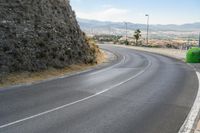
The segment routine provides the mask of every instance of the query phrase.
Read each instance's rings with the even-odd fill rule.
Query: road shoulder
[[[163,55],[167,56],[181,60],[184,60],[186,55],[186,52],[188,51],[184,50],[175,49],[163,48],[150,48],[146,47],[130,46],[120,45],[116,45],[114,46],[128,48],[141,51],[149,52]]]
[[[72,76],[78,75],[84,73],[85,73],[98,69],[102,69],[110,65],[115,61],[116,61],[118,57],[115,56],[118,56],[114,54],[109,51],[103,50],[105,57],[102,61],[97,64],[92,64],[94,65],[89,64],[87,65],[83,64],[77,65],[73,65],[73,66],[62,69],[58,69],[46,70],[41,72],[31,73],[26,72],[22,74],[17,76],[16,73],[12,78],[12,75],[11,74],[11,79],[7,81],[2,84],[0,84],[0,91],[4,91],[5,90],[19,87],[24,86],[29,86],[35,84],[37,84],[54,80],[62,78],[66,78]],[[16,81],[11,81],[14,80],[17,78],[20,78],[21,75],[23,76],[22,79],[20,79]]]

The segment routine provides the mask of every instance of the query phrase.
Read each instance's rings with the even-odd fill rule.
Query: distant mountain
[[[111,33],[119,34],[124,32],[125,28],[125,24],[122,22],[116,22],[102,21],[92,20],[82,19],[78,18],[78,20],[79,24],[82,29],[83,30],[87,33],[92,34],[113,34]],[[186,24],[180,25],[176,25],[172,24],[168,25],[150,25],[150,31],[155,32],[161,31],[162,32],[168,31],[179,32],[194,32],[192,31],[199,32],[200,30],[200,22],[196,23]],[[142,24],[128,23],[128,28],[129,32],[134,30],[139,29],[143,31],[147,30],[146,29],[146,24]]]

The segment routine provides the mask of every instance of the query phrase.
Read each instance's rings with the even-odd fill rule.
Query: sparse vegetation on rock
[[[62,68],[73,64],[86,63],[96,63],[99,50],[95,45],[90,45],[84,33],[80,29],[76,19],[75,14],[72,10],[68,0],[1,0],[0,3],[0,58],[0,80],[6,74],[11,72],[22,71],[36,71],[46,69],[49,67],[58,68]]]

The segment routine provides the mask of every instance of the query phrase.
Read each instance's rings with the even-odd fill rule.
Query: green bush
[[[200,63],[200,48],[198,47],[194,47],[190,49],[189,49],[186,56],[186,61],[189,63]]]

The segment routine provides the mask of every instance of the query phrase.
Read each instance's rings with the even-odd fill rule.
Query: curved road
[[[168,57],[150,53],[136,51],[129,49],[105,45],[101,45],[102,48],[113,52],[118,57],[113,61],[90,71],[64,78],[57,79],[28,86],[24,86],[5,89],[0,89],[0,133],[177,133],[182,125],[188,114],[195,99],[197,93],[198,83],[197,77],[194,70],[182,62]]]

